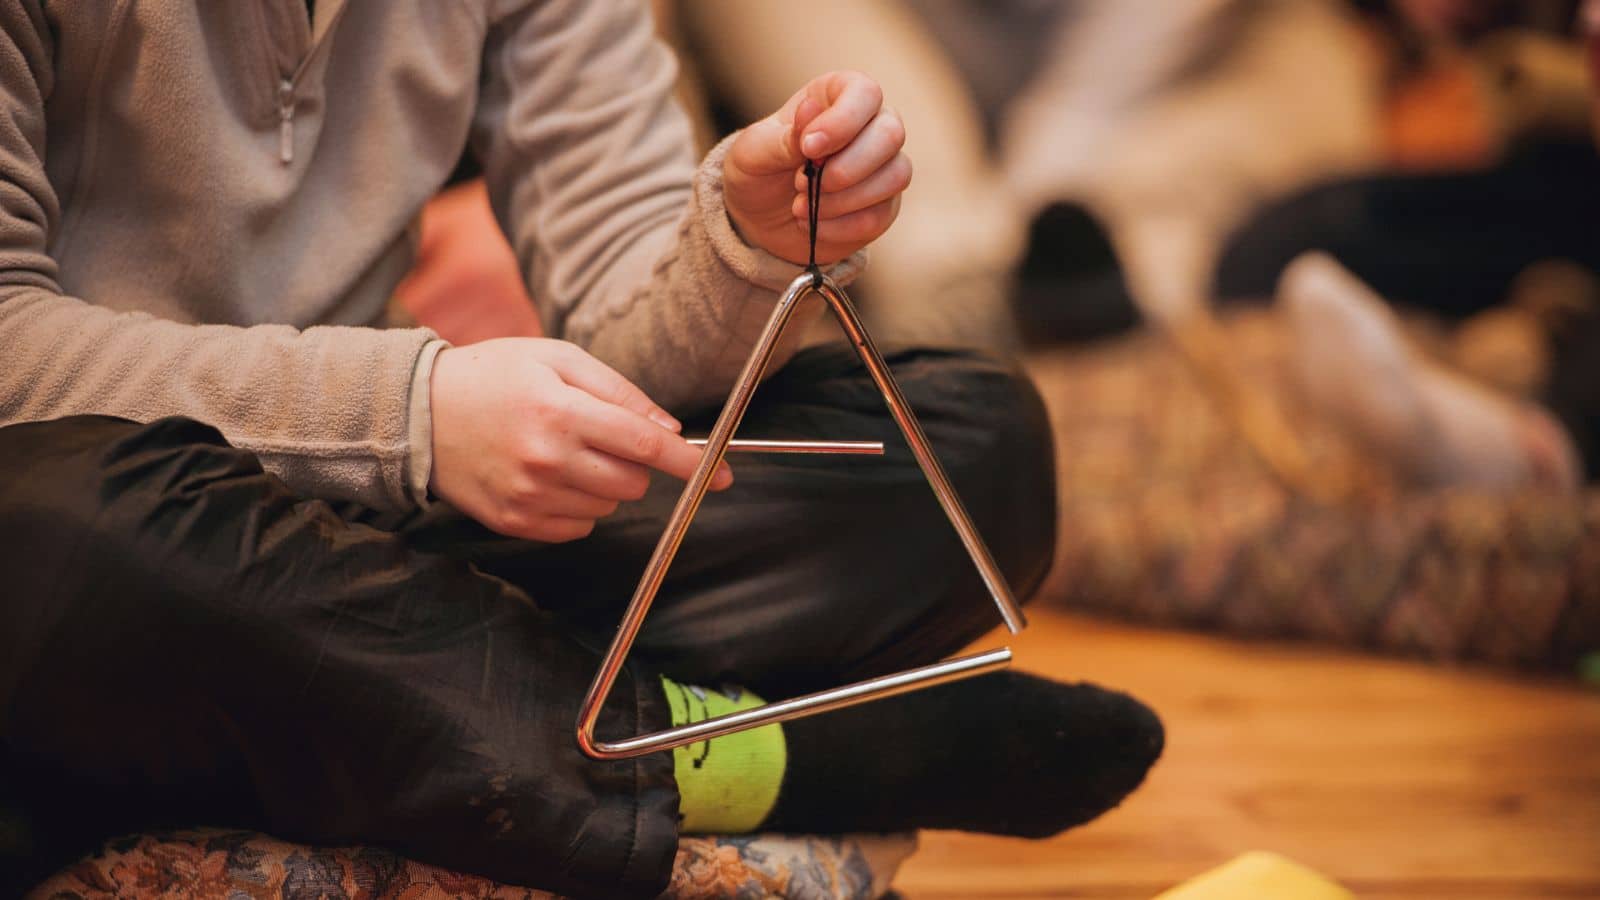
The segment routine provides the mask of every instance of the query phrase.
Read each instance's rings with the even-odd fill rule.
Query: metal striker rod
[[[732,439],[727,446],[728,452],[801,454],[874,455],[884,455],[884,444],[880,441],[779,440],[753,439]],[[703,447],[708,443],[708,438],[689,438],[686,443]]]
[[[824,712],[988,672],[1007,665],[1012,655],[1007,648],[950,660],[664,731],[611,742],[599,741],[594,734],[599,715],[688,528],[708,490],[712,476],[730,448],[733,436],[798,304],[811,291],[821,294],[857,349],[945,511],[958,532],[1011,632],[1019,631],[1026,623],[1000,572],[973,525],[904,398],[843,292],[827,277],[804,272],[791,283],[780,298],[705,443],[706,449],[680,496],[585,697],[576,726],[580,749],[594,759],[629,758],[763,725]]]

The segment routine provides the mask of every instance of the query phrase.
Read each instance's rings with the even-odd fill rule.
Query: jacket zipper
[[[280,77],[277,91],[279,126],[279,154],[281,165],[290,166],[294,159],[294,119],[296,102],[295,93],[298,83],[327,43],[337,23],[341,20],[349,3],[340,3],[320,38],[312,42],[300,63],[291,75]]]
[[[295,99],[293,82],[288,78],[281,78],[279,85],[278,95],[279,103],[279,146],[281,163],[286,166],[292,164],[294,156],[294,132],[293,123]]]

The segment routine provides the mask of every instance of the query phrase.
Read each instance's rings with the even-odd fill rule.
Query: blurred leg
[[[1231,238],[1218,269],[1216,288],[1220,298],[1270,298],[1278,278],[1290,261],[1307,250],[1325,250],[1391,302],[1425,309],[1453,318],[1466,317],[1503,301],[1516,275],[1542,259],[1565,258],[1600,272],[1600,243],[1594,240],[1594,215],[1600,207],[1600,160],[1591,144],[1553,144],[1528,148],[1494,168],[1472,173],[1384,175],[1338,181],[1311,189],[1268,208]]]

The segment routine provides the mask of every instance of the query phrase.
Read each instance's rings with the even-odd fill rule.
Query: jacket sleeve
[[[696,168],[690,124],[673,97],[676,62],[655,36],[645,6],[637,0],[505,0],[492,12],[473,146],[485,170],[491,201],[514,249],[549,333],[580,344],[630,378],[659,403],[678,410],[717,402],[725,395],[781,292],[801,268],[741,242],[728,220],[722,197],[721,162],[730,141],[721,144]],[[863,253],[836,264],[829,274],[845,283],[864,263]],[[791,355],[805,327],[798,319],[775,364]]]
[[[265,466],[303,495],[357,500],[379,508],[400,508],[412,503],[419,473],[411,471],[408,413],[412,378],[441,346],[430,331],[332,327],[298,330],[284,326],[233,327],[184,325],[138,313],[118,312],[63,294],[47,246],[60,220],[60,205],[45,172],[45,107],[52,81],[52,38],[38,0],[0,2],[0,361],[0,425],[80,414],[103,414],[144,421],[170,415],[188,416],[218,427],[231,443],[256,452]]]

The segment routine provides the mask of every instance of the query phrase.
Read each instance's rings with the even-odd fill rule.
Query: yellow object
[[[673,750],[674,772],[679,794],[680,832],[692,834],[740,834],[755,831],[776,804],[786,766],[786,740],[780,725],[774,724],[681,746]],[[671,723],[675,726],[762,706],[766,702],[751,692],[736,688],[717,690],[682,684],[660,677],[671,711]]]
[[[1225,864],[1160,894],[1155,900],[1354,900],[1352,893],[1308,868],[1276,854],[1252,850]]]

